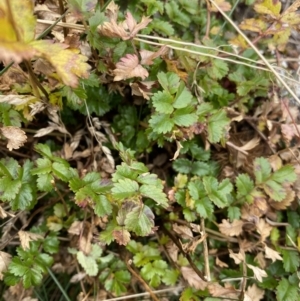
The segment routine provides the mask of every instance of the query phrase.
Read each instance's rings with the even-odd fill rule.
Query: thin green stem
[[[55,276],[52,272],[51,269],[47,268],[47,270],[49,274],[52,278],[53,280],[56,284],[59,289],[67,301],[71,301],[71,300],[68,296],[64,289],[63,289],[61,285]]]

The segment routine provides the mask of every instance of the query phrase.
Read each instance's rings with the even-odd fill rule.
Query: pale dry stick
[[[134,38],[135,40],[143,42],[149,44],[159,46],[166,46],[170,48],[175,50],[179,50],[185,52],[193,54],[201,55],[225,61],[228,61],[232,63],[237,64],[244,65],[250,67],[254,69],[263,70],[263,71],[272,72],[272,71],[267,68],[261,67],[254,65],[248,64],[244,62],[236,61],[232,59],[221,57],[211,54],[204,53],[184,48],[181,48],[167,44],[163,44],[155,42],[150,42],[152,41],[145,40],[138,38]],[[283,75],[282,76],[282,77],[290,81],[292,81],[300,85],[299,81],[297,81],[290,77]]]
[[[203,218],[201,218],[201,225],[202,237],[204,237],[203,244],[203,254],[204,256],[205,272],[206,279],[209,283],[211,280],[210,270],[209,261],[209,256],[207,240],[206,232],[205,227],[205,219]]]
[[[238,55],[211,47],[199,45],[192,43],[176,41],[176,40],[162,38],[143,35],[138,34],[137,36],[143,37],[142,36],[146,37],[150,39],[154,39],[164,41],[168,41],[172,43],[176,43],[181,45],[199,47],[197,48],[209,49],[217,51],[221,53],[227,54],[231,56],[240,58],[246,61],[252,62],[256,64],[264,64],[259,61],[255,61]],[[261,70],[271,72],[269,69],[253,65],[235,61],[229,59],[216,56],[205,53],[198,52],[183,48],[176,48],[175,46],[167,45],[166,46],[172,49],[187,52],[193,54],[201,55],[231,62],[236,64],[240,64],[248,66],[252,68]],[[65,27],[81,31],[85,31],[85,27],[83,25],[77,24],[59,22],[55,25],[58,26]],[[137,38],[134,39],[148,44],[159,46],[162,46],[166,44],[163,44],[149,41]],[[53,21],[38,19],[37,22],[44,24],[52,25]],[[282,77],[288,80],[299,84],[299,82],[292,78],[287,76],[282,75]]]
[[[266,65],[262,62],[253,60],[249,58],[244,57],[240,55],[222,50],[218,47],[223,47],[225,46],[233,48],[232,47],[231,45],[221,45],[216,47],[212,47],[203,45],[196,44],[194,43],[181,41],[168,38],[164,38],[156,36],[145,35],[141,34],[137,34],[136,37],[141,38],[166,42],[177,44],[178,44],[182,46],[189,46],[201,49],[204,49],[216,51],[220,53],[224,54],[241,59],[242,60],[248,61],[252,63],[257,64]]]
[[[238,27],[223,11],[219,6],[214,0],[209,0],[218,10],[223,16],[234,28],[245,40],[257,54],[265,64],[278,80],[287,90],[291,95],[299,104],[300,106],[300,100],[295,93],[282,78],[275,69],[268,61],[264,56],[259,50],[250,40]]]

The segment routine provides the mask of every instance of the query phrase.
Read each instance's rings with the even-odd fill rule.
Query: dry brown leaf
[[[80,235],[81,232],[83,227],[83,222],[75,221],[74,221],[71,225],[68,230],[68,233],[75,235]]]
[[[40,239],[44,239],[44,237],[42,235],[30,232],[24,231],[23,232],[22,230],[18,232],[19,240],[20,238],[21,245],[24,250],[29,249],[30,245],[28,244],[32,241],[38,240]]]
[[[247,267],[248,267],[253,271],[254,275],[255,278],[260,282],[262,282],[262,278],[268,276],[266,272],[263,270],[255,266],[248,264],[247,263]]]
[[[297,129],[294,124],[282,124],[281,127],[281,132],[284,138],[285,139],[290,142],[293,138],[295,136],[299,137],[300,130],[300,126],[298,125],[297,124]]]
[[[224,0],[214,0],[214,1],[219,7],[223,12],[230,11],[231,9],[231,4],[228,2]],[[209,9],[210,11],[215,12],[219,12],[218,8],[213,4],[212,3]]]
[[[149,82],[136,82],[130,83],[131,91],[132,95],[141,96],[145,99],[148,100],[150,100],[150,96],[154,93],[151,93],[151,88],[154,84],[156,82],[152,81],[147,81]]]
[[[3,280],[3,272],[7,272],[6,271],[11,260],[11,255],[5,252],[0,251],[0,280]]]
[[[227,286],[229,287],[224,287],[217,283],[209,283],[208,285],[208,289],[211,295],[214,297],[227,296],[225,297],[236,299],[234,298],[238,297],[238,293],[234,287],[230,285]]]
[[[270,248],[266,245],[265,246],[265,257],[271,259],[273,263],[274,262],[277,260],[283,260],[283,259],[278,252]]]
[[[257,224],[256,227],[257,227],[257,231],[261,236],[261,241],[264,242],[266,238],[270,236],[271,230],[272,232],[273,227],[269,225],[269,224],[265,222],[265,220],[261,218]]]
[[[179,234],[182,239],[189,239],[193,238],[193,234],[190,228],[186,226],[182,225],[177,225],[179,224],[175,223],[172,226],[173,230],[178,234]]]
[[[86,277],[86,273],[82,272],[80,272],[72,276],[71,280],[70,278],[70,283],[75,283],[79,282]]]
[[[207,282],[203,281],[192,268],[188,267],[181,267],[181,269],[182,275],[187,282],[192,287],[199,290],[204,290],[207,286]]]
[[[294,190],[290,189],[286,189],[286,195],[285,199],[279,202],[271,201],[269,202],[270,206],[276,210],[284,210],[291,205],[295,198],[296,194]]]
[[[162,55],[166,54],[167,50],[167,48],[164,44],[157,52],[154,52],[146,50],[140,50],[141,60],[141,64],[146,65],[151,65],[153,64],[153,60],[158,57]]]
[[[147,70],[139,64],[139,60],[136,54],[127,54],[125,57],[121,58],[119,62],[116,65],[116,69],[113,70],[114,76],[115,74],[114,81],[118,81],[134,77],[140,77],[144,80],[149,75]]]
[[[243,227],[244,222],[240,220],[235,220],[231,223],[227,220],[223,219],[221,224],[218,225],[220,232],[228,236],[238,236],[242,233],[243,229],[242,227]]]
[[[230,257],[234,260],[235,264],[239,264],[244,261],[245,261],[245,254],[243,250],[240,250],[239,253],[234,253],[230,248],[229,250],[229,254],[230,252],[229,257]]]
[[[169,240],[165,246],[168,253],[171,258],[174,262],[177,262],[178,257],[178,253],[179,249],[178,248],[174,242],[170,240],[170,242]]]
[[[245,293],[244,300],[242,301],[259,301],[263,298],[264,294],[264,290],[262,290],[255,285],[257,284],[253,284],[253,285],[248,287]]]
[[[127,230],[123,229],[121,230],[114,230],[112,234],[116,241],[119,245],[123,245],[126,246],[130,240],[130,234]]]
[[[22,146],[23,146],[27,139],[25,132],[18,127],[12,126],[7,126],[2,128],[1,129],[2,135],[6,138],[8,139],[7,148],[11,151],[14,149],[18,149]]]
[[[257,262],[260,268],[265,269],[266,267],[266,262],[263,252],[260,252],[255,256],[254,261]]]
[[[0,218],[4,219],[5,218],[8,216],[7,212],[3,209],[1,205],[0,206]]]
[[[98,29],[99,33],[105,36],[112,37],[118,37],[124,39],[122,40],[126,40],[134,38],[137,33],[142,29],[146,27],[151,21],[152,20],[148,17],[144,17],[143,15],[141,22],[137,23],[130,12],[127,12],[126,15],[125,21],[120,23],[117,23],[113,12],[111,17],[110,22],[105,22],[101,25],[98,26]]]
[[[115,20],[116,21],[118,16],[119,8],[119,6],[114,3],[116,2],[112,1],[111,1],[107,7],[105,11],[105,15],[111,20]]]
[[[228,264],[222,261],[217,257],[216,258],[216,265],[222,268],[228,268]]]

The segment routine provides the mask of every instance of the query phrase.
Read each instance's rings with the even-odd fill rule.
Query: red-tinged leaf
[[[30,59],[34,56],[36,52],[30,45],[25,45],[27,44],[16,42],[12,43],[6,42],[2,42],[0,39],[0,60],[4,61],[10,63],[8,62],[14,61],[15,63],[19,63],[23,61],[24,60]]]
[[[65,84],[72,87],[76,87],[79,81],[78,78],[87,78],[89,74],[88,72],[90,67],[86,62],[88,58],[78,53],[78,50],[71,49],[65,49],[69,46],[62,44],[54,43],[50,41],[35,41],[29,44],[40,53],[37,55],[46,59],[51,63],[62,80]]]
[[[114,81],[118,81],[134,77],[140,77],[144,80],[149,75],[147,70],[140,65],[139,62],[137,55],[133,54],[127,54],[125,57],[121,58],[119,62],[116,65],[117,69],[113,70],[114,76],[115,74]]]
[[[144,49],[142,50],[140,50],[141,60],[141,64],[146,65],[151,65],[153,64],[153,60],[158,57],[166,53],[167,51],[167,50],[166,46],[163,46],[156,52],[149,51]]]
[[[141,22],[139,23],[137,23],[130,12],[127,12],[126,17],[126,24],[129,31],[129,38],[133,38],[139,31],[147,26],[151,21],[152,20],[148,17],[143,16]],[[126,28],[125,24],[124,27]]]
[[[98,29],[99,33],[105,36],[112,37],[118,37],[124,39],[122,40],[126,40],[134,38],[137,33],[142,29],[146,27],[151,21],[151,19],[143,16],[141,22],[137,23],[130,12],[127,12],[126,16],[126,20],[124,22],[118,23],[116,21],[114,15],[110,18],[110,22],[105,22],[101,25],[99,25]]]

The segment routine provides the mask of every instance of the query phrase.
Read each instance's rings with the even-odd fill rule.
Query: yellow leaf
[[[260,19],[256,19],[252,18],[250,19],[246,19],[238,26],[243,30],[247,30],[255,32],[261,33],[265,30],[267,29],[267,23]]]
[[[14,31],[17,38],[19,42],[29,42],[33,40],[35,35],[36,18],[33,13],[33,0],[10,0],[8,1],[4,0],[0,0],[0,5],[1,17],[2,21],[4,19],[11,21],[8,16],[11,14],[13,20],[13,24],[10,24]],[[7,7],[7,3],[9,3],[9,7]],[[11,31],[11,28],[8,30]]]
[[[89,74],[88,73],[90,66],[86,62],[88,58],[80,54],[79,55],[79,50],[69,49],[65,49],[69,46],[62,44],[57,43],[55,44],[50,41],[41,40],[39,41],[34,41],[29,44],[38,52],[37,56],[47,59],[53,66],[60,77],[64,84],[72,87],[76,87],[79,82],[78,77],[87,78]]]
[[[276,19],[279,17],[280,17],[281,6],[281,2],[278,0],[264,0],[258,4],[254,5],[254,7],[255,11],[261,14],[265,14],[269,15],[275,19]]]

